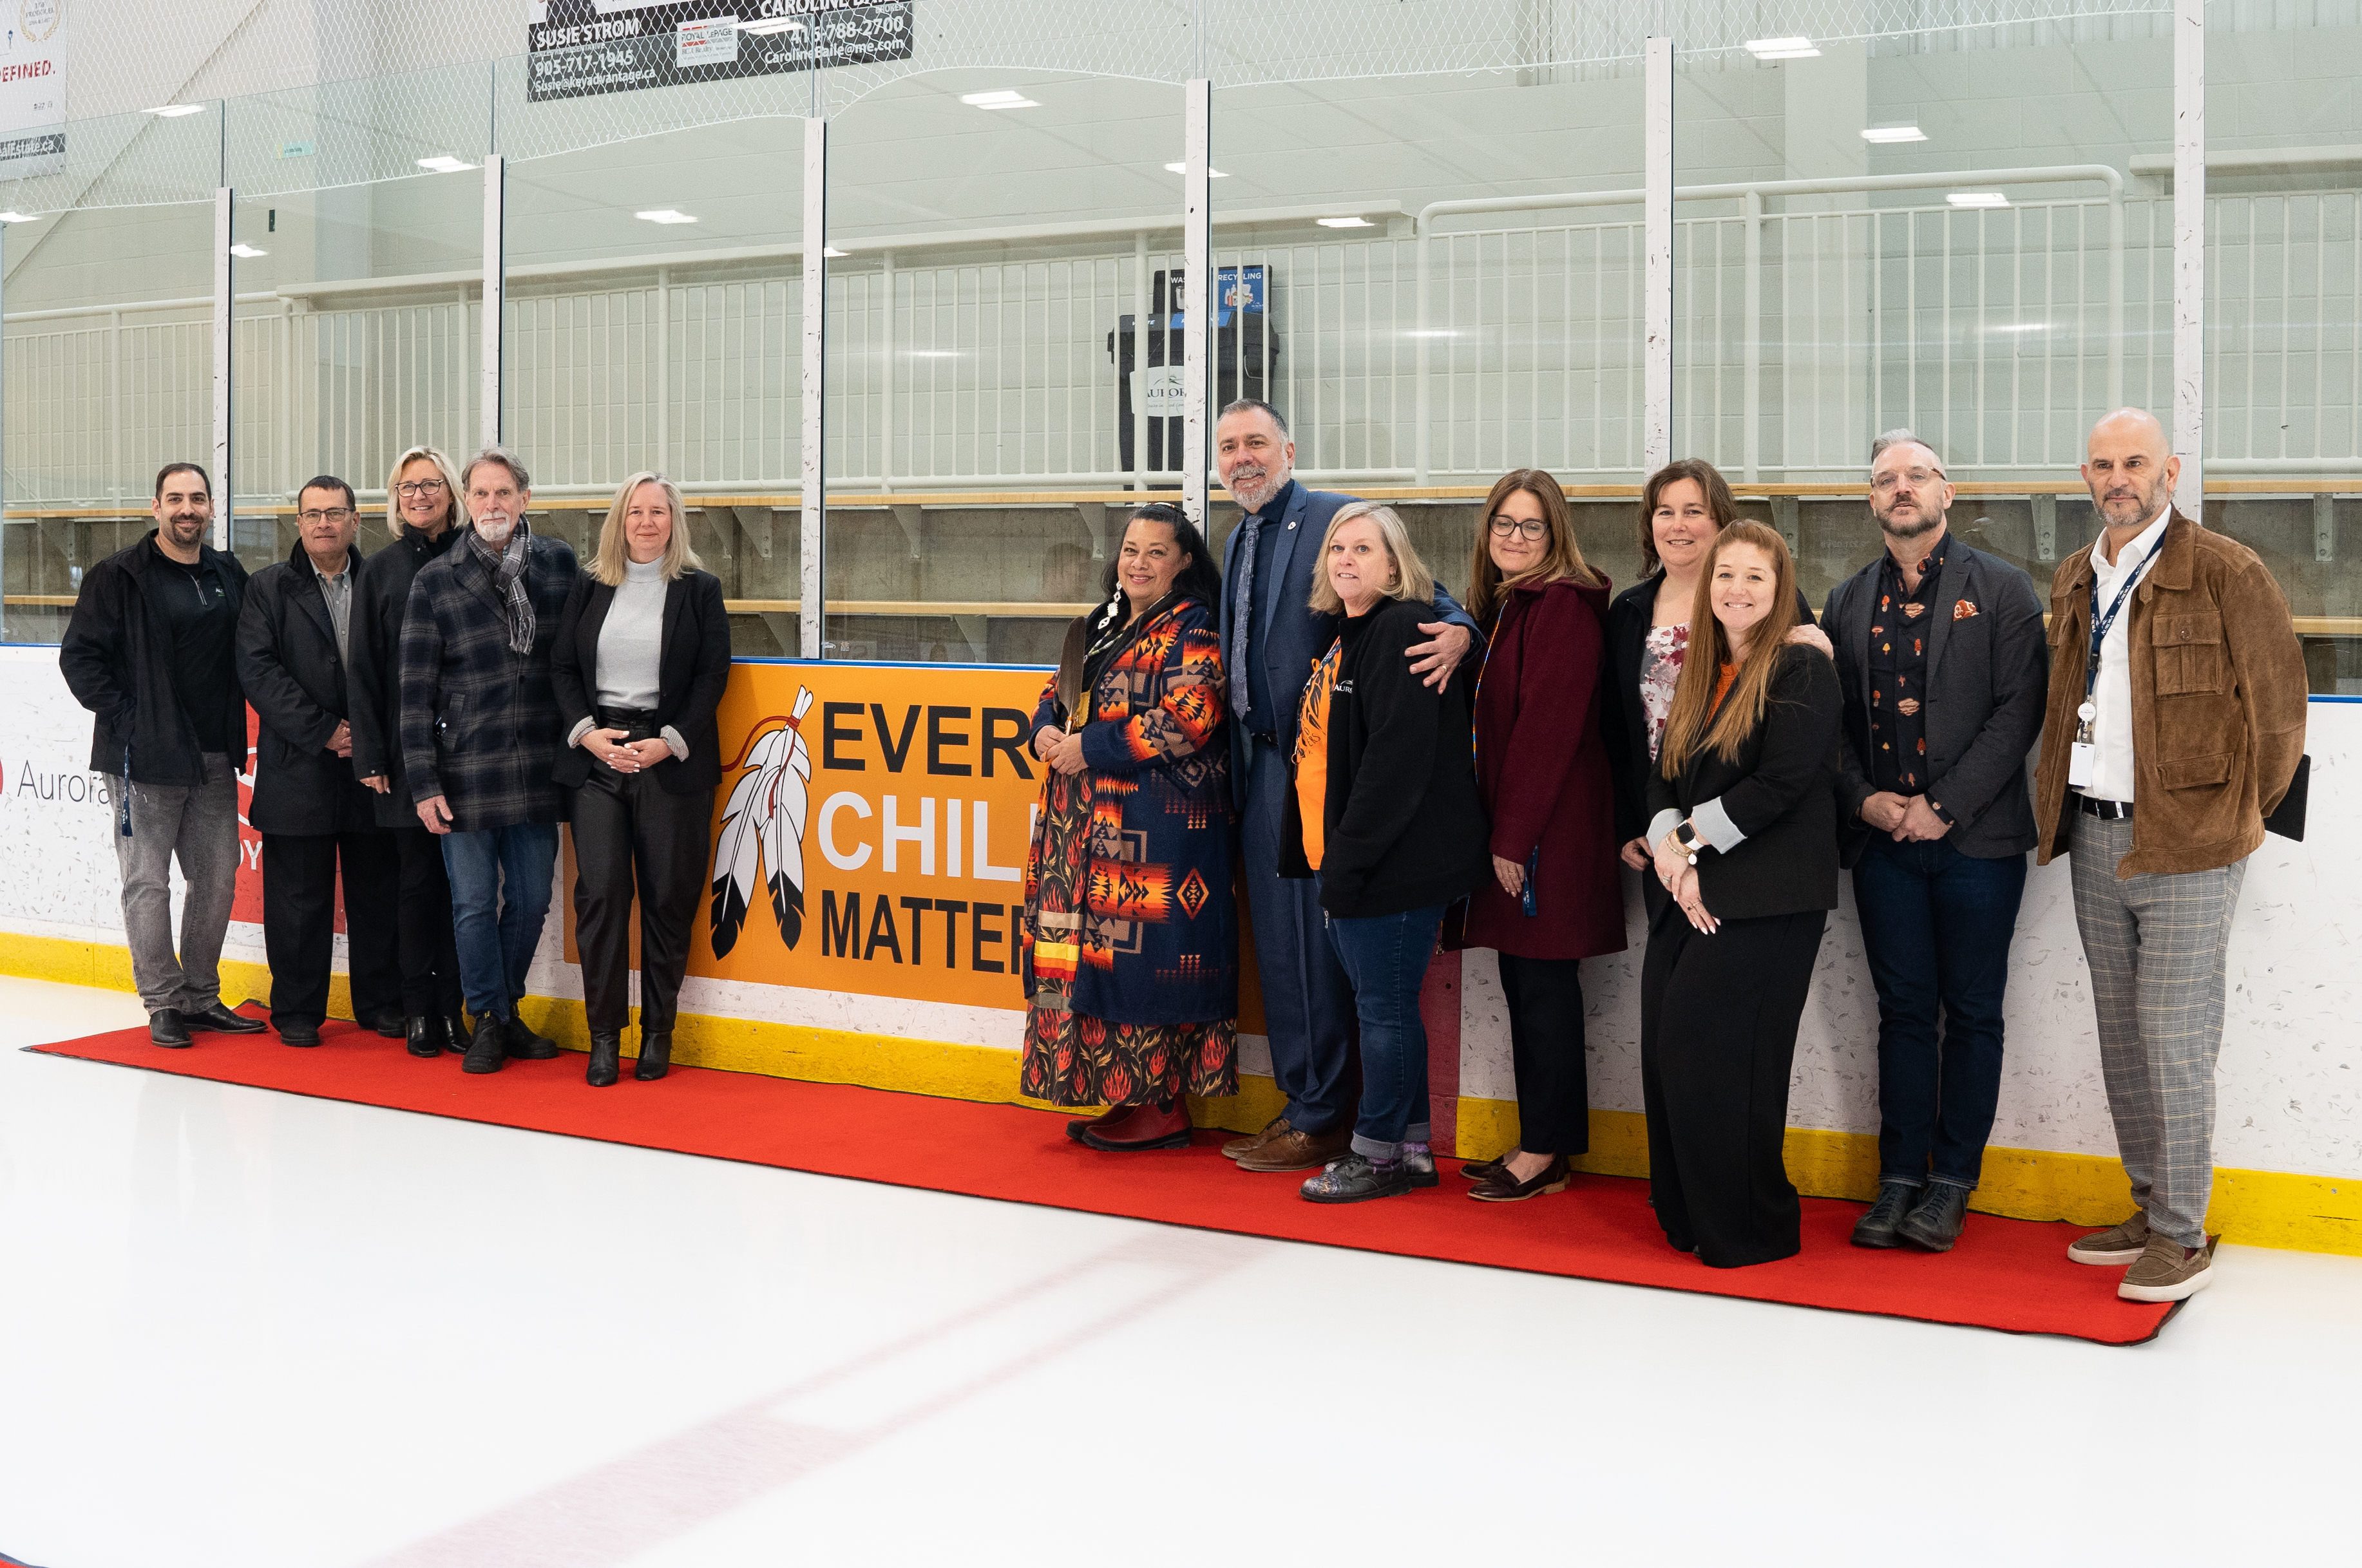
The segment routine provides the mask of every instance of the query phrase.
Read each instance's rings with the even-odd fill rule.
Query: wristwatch
[[[1699,836],[1693,821],[1685,819],[1676,827],[1672,834],[1676,843],[1685,853],[1688,863],[1694,867],[1697,864],[1700,851],[1705,847],[1703,839]]]

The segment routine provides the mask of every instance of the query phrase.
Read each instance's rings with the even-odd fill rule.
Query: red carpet
[[[287,1048],[273,1036],[199,1035],[194,1049],[170,1052],[149,1044],[144,1027],[37,1047],[42,1052],[332,1099],[816,1173],[1243,1234],[1644,1286],[2129,1345],[2155,1336],[2172,1308],[2124,1302],[2114,1295],[2119,1271],[2073,1265],[2063,1253],[2078,1228],[1970,1214],[1960,1245],[1949,1255],[1857,1250],[1847,1240],[1860,1205],[1807,1198],[1800,1256],[1739,1270],[1714,1270],[1664,1245],[1639,1180],[1581,1175],[1568,1193],[1503,1206],[1467,1201],[1456,1161],[1445,1160],[1442,1188],[1343,1208],[1308,1205],[1295,1195],[1301,1177],[1239,1173],[1215,1149],[1223,1135],[1203,1132],[1191,1150],[1116,1156],[1087,1151],[1064,1135],[1064,1118],[1032,1110],[681,1067],[655,1085],[624,1080],[602,1091],[584,1086],[582,1055],[509,1063],[498,1075],[466,1077],[453,1057],[416,1061],[397,1043],[333,1022],[317,1049]]]

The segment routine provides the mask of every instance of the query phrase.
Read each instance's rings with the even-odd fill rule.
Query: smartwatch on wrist
[[[1672,834],[1676,843],[1684,853],[1690,865],[1696,866],[1699,853],[1705,845],[1693,821],[1685,819],[1676,827]]]

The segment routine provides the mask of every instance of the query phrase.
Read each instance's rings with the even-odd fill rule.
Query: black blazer
[[[383,776],[390,782],[389,793],[372,795],[380,826],[425,830],[419,823],[407,779],[400,721],[401,643],[409,593],[417,573],[449,549],[460,532],[456,526],[431,540],[414,527],[404,525],[399,536],[365,559],[356,587],[349,636],[348,683],[354,745],[351,762],[358,777]]]
[[[1668,780],[1652,771],[1646,802],[1650,815],[1671,808],[1686,817],[1705,802],[1717,801],[1745,839],[1726,855],[1708,847],[1698,853],[1699,891],[1706,910],[1718,919],[1744,919],[1835,908],[1842,850],[1834,786],[1840,766],[1843,702],[1834,664],[1816,649],[1793,645],[1783,649],[1772,680],[1765,714],[1733,762],[1724,762],[1709,748],[1693,755],[1679,779]]]
[[[2044,722],[2049,670],[2042,604],[2025,571],[1997,557],[1974,550],[1953,534],[1932,600],[1926,679],[1928,795],[1956,820],[1947,838],[1961,853],[1980,859],[2021,854],[2037,842],[2025,765]],[[1845,701],[1845,752],[1838,793],[1842,819],[1852,822],[1874,786],[1869,774],[1869,640],[1885,552],[1830,593],[1822,623],[1833,644]]]
[[[664,604],[657,726],[675,729],[689,747],[687,759],[665,758],[650,773],[668,794],[681,795],[717,787],[723,772],[715,713],[728,678],[731,649],[727,616],[719,578],[702,570],[690,570],[668,582]],[[591,760],[586,751],[564,742],[581,719],[594,717],[599,637],[615,591],[585,571],[579,576],[564,606],[552,654],[552,674],[559,718],[558,753],[550,776],[560,786],[579,787],[588,780]]]
[[[1440,618],[1435,604],[1403,599],[1339,621],[1342,647],[1328,718],[1323,864],[1319,869],[1321,907],[1346,918],[1385,916],[1451,902],[1472,892],[1492,874],[1488,827],[1473,773],[1468,677],[1463,667],[1440,693],[1429,691],[1409,667],[1405,650],[1429,638],[1417,628]],[[1304,850],[1300,809],[1292,762],[1279,852],[1279,875],[1300,879],[1313,874]]]
[[[337,725],[349,719],[347,662],[338,652],[332,616],[315,570],[299,542],[288,560],[265,567],[250,579],[237,624],[236,655],[240,684],[259,721],[248,821],[265,834],[323,835],[378,829],[373,794],[359,784],[351,762],[326,749]],[[348,572],[358,613],[359,551],[348,554]]]
[[[1651,772],[1646,713],[1639,685],[1662,574],[1660,569],[1620,594],[1611,602],[1606,625],[1606,658],[1602,670],[1615,688],[1598,707],[1615,792],[1617,844],[1620,846],[1643,834],[1651,813],[1644,808]],[[1799,623],[1812,622],[1811,606],[1799,588],[1797,599]]]

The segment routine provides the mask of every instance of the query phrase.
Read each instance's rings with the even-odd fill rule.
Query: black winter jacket
[[[332,616],[316,572],[299,542],[288,561],[266,566],[249,581],[237,628],[237,665],[241,685],[259,720],[248,821],[259,833],[320,836],[377,828],[371,793],[359,784],[350,762],[326,748],[338,724],[349,718],[346,662],[338,653]],[[363,559],[357,549],[350,552],[348,571],[356,573]]]
[[[1474,778],[1471,735],[1470,673],[1463,667],[1440,694],[1411,672],[1405,650],[1431,639],[1418,627],[1441,619],[1433,603],[1400,599],[1341,620],[1340,668],[1329,711],[1323,863],[1319,871],[1322,907],[1334,916],[1379,916],[1449,903],[1473,891],[1491,875],[1489,827]],[[1290,776],[1279,874],[1300,879],[1313,874],[1305,854],[1297,795]]]
[[[165,610],[151,596],[169,587],[148,575],[158,555],[153,528],[140,541],[93,566],[85,575],[60,648],[60,668],[76,700],[97,716],[89,767],[106,775],[124,773],[127,742],[133,782],[160,785],[203,784],[204,771],[194,726],[180,707],[172,685],[173,640]],[[237,557],[201,545],[201,561],[214,565],[226,587],[234,617],[241,611],[248,575]],[[247,734],[245,699],[237,686],[233,662],[227,734],[241,738]],[[243,768],[244,746],[233,743],[232,766]]]
[[[693,569],[668,582],[663,610],[656,729],[675,728],[689,750],[686,759],[664,758],[649,774],[668,794],[682,795],[717,787],[723,773],[715,713],[730,674],[730,634],[720,580],[710,573]],[[579,576],[562,612],[553,655],[553,680],[559,718],[559,747],[552,778],[563,787],[580,787],[590,775],[590,758],[580,748],[564,743],[580,719],[595,717],[599,639],[616,590],[585,572]]]
[[[428,563],[440,557],[458,535],[455,526],[435,539],[406,524],[400,536],[366,558],[355,590],[348,685],[354,744],[351,761],[357,777],[383,776],[390,782],[389,793],[373,796],[378,821],[385,827],[416,827],[419,823],[408,787],[400,729],[401,637],[409,592],[417,573]]]

